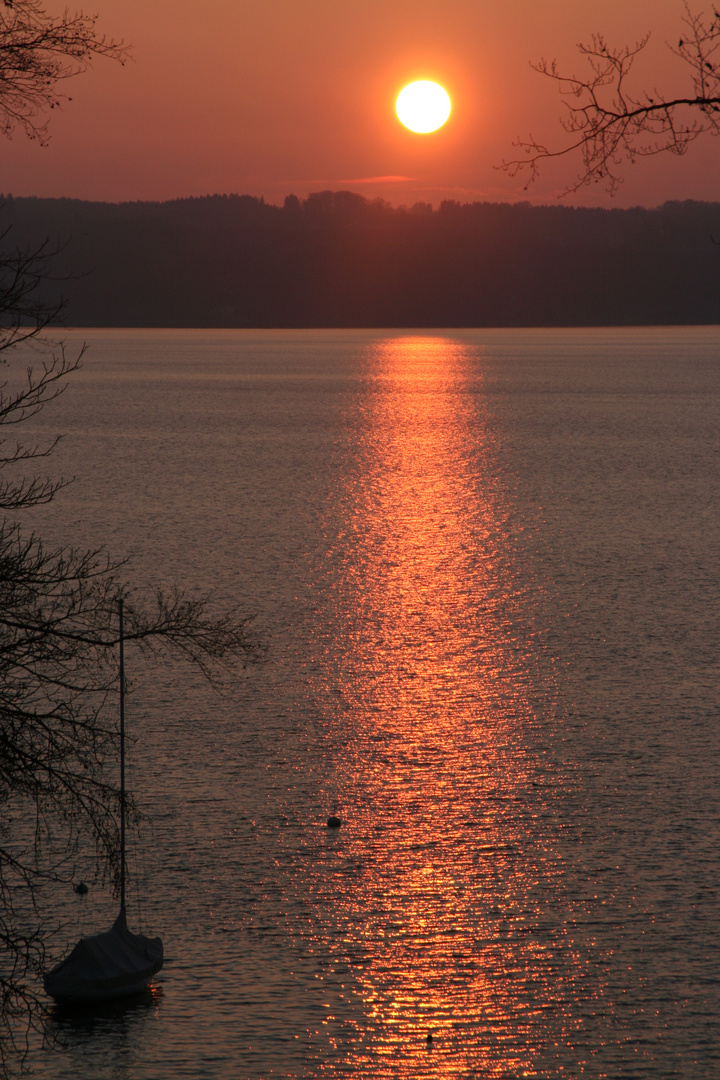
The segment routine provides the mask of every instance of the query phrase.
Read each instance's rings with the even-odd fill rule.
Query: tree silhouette
[[[720,135],[720,61],[716,55],[720,44],[720,12],[714,6],[710,17],[693,13],[685,2],[684,30],[676,46],[667,46],[689,69],[690,81],[687,94],[671,97],[656,91],[631,92],[628,85],[630,73],[637,57],[646,47],[650,38],[649,33],[632,46],[612,47],[602,35],[593,35],[589,43],[577,46],[589,66],[584,75],[566,75],[560,71],[556,61],[540,60],[533,68],[557,83],[567,111],[560,122],[570,137],[566,144],[558,148],[547,147],[530,136],[513,143],[523,154],[499,166],[513,176],[525,172],[529,174],[526,187],[535,180],[544,161],[578,152],[582,159],[582,169],[565,194],[594,183],[602,183],[613,195],[622,181],[620,170],[623,163],[666,152],[682,156],[690,144],[702,134]]]
[[[0,384],[0,1076],[10,1076],[23,1061],[32,1027],[42,1022],[43,1000],[37,995],[48,928],[40,916],[39,895],[48,884],[72,886],[71,854],[79,843],[90,844],[113,871],[118,865],[116,813],[120,796],[106,764],[117,760],[117,731],[106,707],[117,687],[118,598],[125,600],[126,639],[144,648],[169,652],[192,662],[211,678],[219,663],[256,661],[261,651],[245,620],[234,612],[218,618],[208,616],[206,600],[190,599],[179,592],[159,593],[144,601],[125,586],[121,566],[100,547],[90,551],[47,546],[34,534],[27,535],[11,515],[54,498],[66,481],[25,474],[51,453],[54,443],[43,446],[17,438],[18,428],[62,393],[68,378],[79,366],[82,355],[68,357],[62,343],[49,341],[41,332],[57,317],[63,305],[41,303],[38,291],[49,275],[52,252],[46,244],[13,252],[7,232],[0,237],[6,253],[0,255],[0,363],[7,365],[21,343],[31,343],[38,363]],[[96,55],[124,58],[123,47],[95,33],[95,19],[82,14],[50,16],[37,0],[0,0],[0,131],[9,137],[18,127],[27,137],[46,141],[48,112],[61,102],[58,83],[82,71]]]
[[[2,0],[0,8],[0,132],[9,137],[18,127],[30,138],[46,142],[50,111],[60,106],[68,96],[59,91],[59,84],[85,70],[95,56],[106,56],[123,62],[128,52],[123,45],[96,33],[96,17],[79,12],[71,14],[66,10],[60,17],[49,14],[39,0]]]

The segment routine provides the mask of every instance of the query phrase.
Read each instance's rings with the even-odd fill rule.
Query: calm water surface
[[[213,693],[190,671],[130,657],[133,786],[147,815],[133,857],[132,925],[163,936],[168,960],[148,1001],[71,1021],[49,1019],[58,1047],[33,1050],[36,1077],[79,1080],[266,1077],[715,1077],[720,1075],[720,788],[718,784],[720,653],[720,329],[674,330],[413,333],[333,332],[89,332],[86,365],[39,430],[66,433],[53,467],[77,480],[56,504],[27,516],[43,535],[129,555],[132,581],[213,592],[218,605],[251,611],[270,648],[265,664]],[[106,926],[115,904],[98,885],[68,908],[68,938]],[[324,827],[333,809],[344,818],[338,833]]]

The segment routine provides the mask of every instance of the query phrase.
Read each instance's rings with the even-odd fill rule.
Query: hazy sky
[[[680,71],[665,42],[681,36],[682,0],[291,0],[93,0],[85,8],[98,14],[101,29],[132,44],[132,61],[123,67],[104,60],[66,86],[73,99],[52,121],[50,146],[42,148],[18,135],[1,146],[0,190],[18,195],[65,196],[107,200],[163,199],[212,193],[248,193],[279,204],[290,191],[300,196],[324,188],[349,189],[399,204],[443,199],[551,202],[575,176],[576,161],[545,168],[541,180],[525,194],[522,179],[511,179],[493,167],[512,152],[512,139],[530,132],[545,143],[560,142],[562,105],[555,85],[530,69],[530,61],[556,57],[566,69],[583,69],[574,45],[599,29],[614,43],[625,44],[652,30],[651,42],[636,67],[639,87],[679,89]],[[598,188],[570,197],[569,203],[654,206],[670,198],[720,199],[720,140],[706,138],[681,159],[665,156],[625,169],[626,182],[613,202]],[[445,84],[454,103],[451,120],[439,134],[419,137],[401,128],[394,114],[394,99],[405,82],[426,76]],[[66,5],[50,0],[51,11]]]

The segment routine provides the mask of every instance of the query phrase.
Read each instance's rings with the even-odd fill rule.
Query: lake
[[[70,1020],[48,1019],[52,1047],[33,1046],[33,1075],[54,1080],[307,1077],[713,1078],[720,1074],[720,784],[720,328],[512,331],[71,331],[70,349],[87,339],[91,349],[66,394],[32,423],[38,435],[64,433],[50,469],[76,480],[51,506],[27,513],[25,523],[53,541],[107,548],[130,559],[126,576],[140,588],[179,586],[250,614],[269,651],[261,666],[228,674],[219,693],[182,665],[146,662],[128,649],[131,786],[146,814],[130,855],[130,926],[163,937],[167,961],[147,1000]],[[116,908],[81,852],[77,871],[93,884],[87,897],[63,900],[68,939],[106,927]],[[333,811],[343,818],[339,831],[325,827]]]

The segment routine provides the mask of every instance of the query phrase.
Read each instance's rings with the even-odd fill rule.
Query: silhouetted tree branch
[[[579,44],[578,48],[590,68],[583,76],[562,74],[555,61],[542,60],[533,68],[557,83],[568,110],[561,122],[570,139],[566,145],[553,149],[537,142],[532,136],[513,143],[524,155],[502,163],[501,167],[512,176],[525,171],[529,172],[527,186],[535,180],[543,161],[580,152],[583,166],[574,183],[567,188],[566,195],[592,183],[604,183],[612,195],[622,181],[618,169],[625,162],[665,152],[683,155],[691,143],[703,133],[720,134],[720,60],[716,57],[720,43],[720,12],[713,6],[711,17],[692,13],[685,3],[684,32],[676,46],[668,46],[691,70],[691,90],[683,96],[665,97],[659,91],[634,93],[628,87],[628,79],[635,60],[649,42],[649,34],[633,45],[620,48],[610,46],[602,35],[593,35],[589,44]]]
[[[118,869],[117,813],[120,795],[106,763],[117,761],[116,711],[106,708],[117,691],[118,598],[125,600],[126,639],[142,649],[171,653],[191,662],[210,679],[223,664],[256,662],[262,651],[246,620],[233,612],[217,618],[208,613],[206,600],[159,592],[145,603],[123,584],[123,564],[112,560],[101,547],[87,552],[67,547],[47,548],[36,534],[27,535],[9,515],[51,500],[67,481],[25,475],[24,469],[51,454],[54,444],[25,443],[9,434],[60,395],[83,356],[68,357],[62,344],[50,342],[40,333],[59,316],[63,303],[48,305],[38,300],[38,287],[49,278],[50,249],[46,246],[0,253],[0,363],[6,364],[20,343],[33,348],[38,360],[18,378],[0,383],[0,1077],[8,1077],[23,1060],[32,1026],[41,1023],[42,1001],[37,994],[49,927],[43,924],[39,899],[46,885],[71,885],[73,854],[81,843],[91,846],[113,877]],[[85,69],[93,57],[103,55],[123,61],[125,49],[95,32],[95,18],[81,13],[50,16],[38,0],[0,0],[0,133],[9,136],[18,128],[43,143],[47,136],[47,113],[61,102],[58,84]]]
[[[41,0],[0,0],[0,133],[9,137],[18,126],[30,138],[45,143],[47,136],[48,118],[44,115],[61,105],[68,97],[59,91],[59,84],[85,70],[95,56],[107,56],[123,62],[128,52],[123,45],[96,33],[96,17],[80,13],[70,14],[67,9],[61,16],[52,16],[44,8]]]
[[[180,655],[211,677],[219,666],[236,660],[245,665],[259,659],[262,651],[246,620],[231,613],[215,619],[207,614],[207,601],[159,592],[145,605],[122,582],[122,564],[113,563],[103,550],[46,549],[38,537],[25,537],[17,525],[5,521],[0,525],[0,808],[4,825],[0,832],[0,944],[3,953],[0,974],[0,1075],[10,1075],[13,1057],[24,1052],[32,1025],[40,1022],[42,1007],[37,978],[44,968],[45,940],[54,928],[43,923],[39,898],[49,884],[72,888],[72,856],[80,844],[93,846],[100,864],[109,867],[116,885],[119,870],[117,816],[120,796],[114,780],[118,735],[114,700],[117,696],[118,597],[125,599],[126,640],[144,648]]]
[[[67,376],[77,369],[81,358],[68,359],[62,346],[50,347],[50,354],[12,390],[0,386],[0,514],[6,514],[0,522],[0,1076],[9,1077],[27,1049],[30,1030],[41,1022],[43,1001],[38,992],[46,939],[54,929],[41,919],[39,897],[49,884],[72,886],[72,855],[81,844],[91,847],[116,880],[118,867],[117,815],[119,796],[114,777],[117,748],[116,710],[106,708],[117,695],[118,597],[125,597],[125,639],[142,649],[174,655],[195,665],[211,680],[222,665],[255,663],[263,652],[246,619],[233,612],[211,617],[206,600],[158,591],[145,602],[123,584],[123,564],[114,561],[100,548],[88,551],[61,546],[48,550],[39,537],[26,534],[7,514],[51,500],[64,482],[23,476],[23,467],[49,455],[54,445],[38,446],[4,438],[2,427],[24,423],[64,391]]]
[[[115,708],[108,712],[107,704],[117,696],[118,597],[125,600],[125,640],[143,649],[173,655],[197,666],[211,681],[222,665],[255,663],[263,651],[247,620],[233,611],[216,618],[208,613],[208,600],[159,591],[145,601],[123,583],[123,564],[113,561],[102,548],[86,551],[62,546],[48,550],[39,537],[25,534],[7,513],[51,500],[63,483],[16,475],[28,463],[47,456],[53,448],[6,442],[0,432],[0,512],[6,515],[0,526],[0,1076],[9,1076],[27,1048],[30,1030],[43,1015],[38,979],[44,968],[44,941],[53,928],[41,922],[39,896],[49,884],[72,886],[72,855],[81,843],[95,849],[98,860],[118,874],[117,815],[119,796],[114,777],[118,737]],[[24,422],[57,397],[80,358],[68,360],[60,346],[34,372],[31,368],[17,390],[0,389],[0,427]]]

